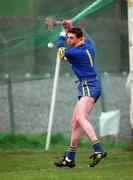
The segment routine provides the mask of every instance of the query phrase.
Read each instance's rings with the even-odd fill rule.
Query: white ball
[[[53,48],[53,46],[54,46],[52,42],[50,42],[47,44],[48,48]]]

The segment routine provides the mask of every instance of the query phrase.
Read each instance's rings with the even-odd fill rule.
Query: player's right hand
[[[66,32],[73,27],[71,20],[63,20],[63,25],[65,32]]]

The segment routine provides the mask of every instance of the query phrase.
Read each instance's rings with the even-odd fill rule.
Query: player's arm
[[[66,32],[64,31],[63,30],[60,34],[60,35],[57,42],[57,52],[59,48],[64,47],[65,47],[65,46]]]
[[[66,48],[65,49],[65,44],[66,32],[62,31],[64,32],[61,32],[57,42],[57,53],[58,57],[60,60],[64,59],[65,50]]]
[[[63,26],[64,30],[61,32],[57,42],[57,53],[60,60],[61,58],[61,60],[65,58],[65,51],[66,47],[65,49],[65,43],[66,35],[68,30],[73,27],[73,26],[70,20],[64,20],[63,22]]]

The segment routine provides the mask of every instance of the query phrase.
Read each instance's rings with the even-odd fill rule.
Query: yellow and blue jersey
[[[79,79],[77,87],[79,100],[82,97],[88,96],[94,98],[94,100],[96,103],[101,93],[101,85],[98,79],[97,80],[97,75],[96,70],[94,66],[95,53],[93,44],[91,40],[89,39],[84,39],[77,44],[73,47],[70,47],[66,48],[65,45],[65,38],[64,36],[60,36],[57,43],[57,47],[58,55],[59,59],[67,59],[68,62],[69,60],[70,65],[73,70],[75,74],[78,78]]]
[[[93,44],[91,40],[89,39],[84,39],[78,43],[75,47],[71,47],[65,48],[65,38],[64,36],[60,36],[57,43],[57,49],[61,59],[65,57],[69,62],[71,67],[75,74],[78,78],[79,80],[86,77],[96,77],[97,75],[96,70],[94,66],[95,53]]]

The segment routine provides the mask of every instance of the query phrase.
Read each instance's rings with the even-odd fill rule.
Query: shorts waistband
[[[97,76],[90,76],[92,77],[88,76],[90,77],[87,76],[87,77],[80,78],[74,82],[76,83],[81,82],[87,80],[97,80],[98,79]]]
[[[97,76],[91,76],[87,77],[89,76],[81,78],[80,77],[79,81],[86,80],[93,80],[97,79]]]

